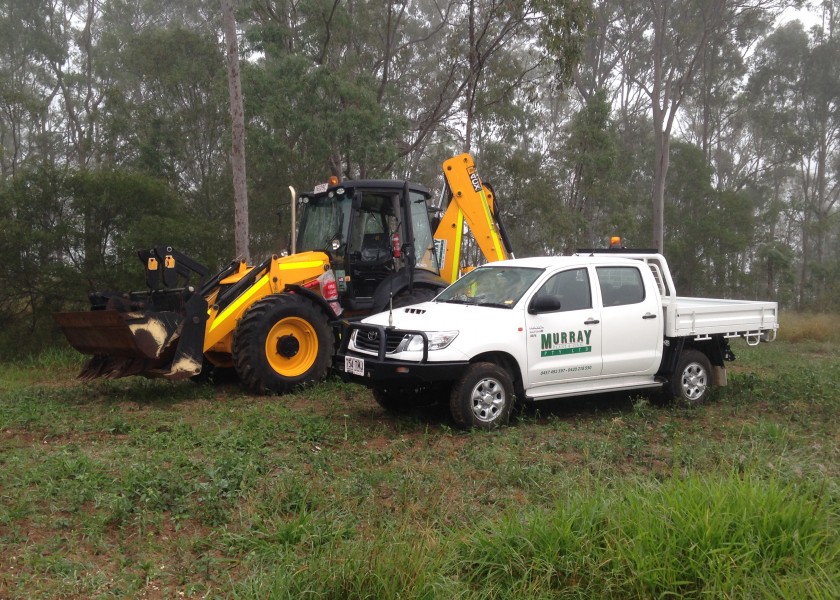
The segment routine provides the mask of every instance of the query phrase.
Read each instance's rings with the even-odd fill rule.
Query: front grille
[[[379,349],[379,332],[375,330],[367,330],[361,329],[356,333],[355,344],[358,349],[378,353]],[[395,352],[399,345],[405,338],[407,334],[401,333],[396,333],[388,332],[386,335],[386,353],[391,353]]]

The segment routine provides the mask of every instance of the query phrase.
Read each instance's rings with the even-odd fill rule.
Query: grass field
[[[235,385],[215,387],[131,379],[81,384],[74,379],[78,358],[64,352],[0,368],[0,598],[509,598],[839,598],[840,586],[840,318],[800,317],[784,321],[779,341],[754,348],[735,342],[729,385],[702,408],[660,407],[626,396],[584,397],[526,408],[506,428],[489,434],[454,430],[444,406],[397,415],[383,413],[365,389],[330,381],[285,397],[251,397]]]

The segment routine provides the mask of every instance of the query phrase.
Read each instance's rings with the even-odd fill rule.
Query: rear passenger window
[[[638,269],[633,267],[597,267],[597,274],[604,307],[634,304],[643,302],[645,298],[645,292],[641,275]]]

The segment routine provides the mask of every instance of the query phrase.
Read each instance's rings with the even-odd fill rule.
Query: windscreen
[[[303,199],[302,206],[301,228],[298,234],[297,251],[324,251],[329,250],[333,239],[345,240],[347,236],[347,229],[349,225],[349,213],[351,209],[351,199],[347,197],[336,197],[330,198],[325,195],[317,197]]]
[[[471,272],[458,280],[440,294],[435,300],[441,302],[512,308],[522,297],[542,273],[542,269],[519,267],[501,267],[485,266]]]

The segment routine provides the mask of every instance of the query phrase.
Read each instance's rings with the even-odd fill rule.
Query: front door
[[[530,309],[526,315],[527,335],[528,377],[531,387],[546,386],[600,376],[602,364],[602,336],[600,328],[600,311],[593,307],[589,270],[585,267],[563,271],[552,276],[530,299],[529,304],[533,306],[540,297],[555,299],[555,306],[533,315]]]

